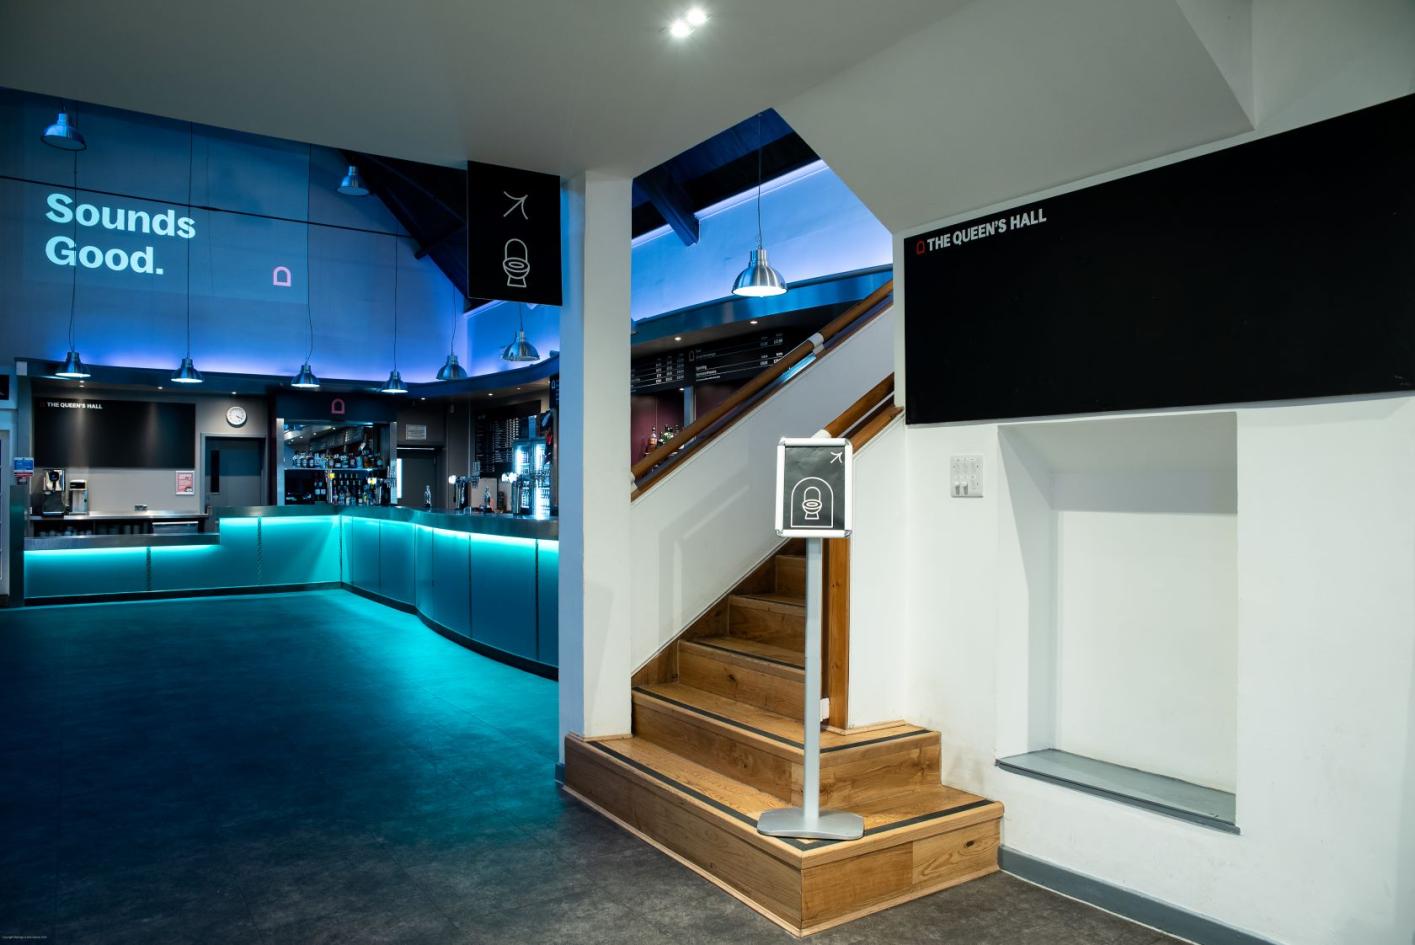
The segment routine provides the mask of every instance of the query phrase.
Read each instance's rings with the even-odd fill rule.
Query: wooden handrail
[[[775,363],[750,380],[721,403],[697,419],[666,444],[661,445],[631,466],[631,473],[636,482],[674,455],[688,456],[702,445],[694,441],[733,412],[740,410],[760,392],[814,352],[815,346],[810,338],[795,347]],[[818,334],[822,344],[829,342],[863,316],[871,312],[892,294],[894,283],[890,280],[822,328]]]
[[[824,428],[833,437],[841,437],[854,428],[887,397],[893,394],[894,386],[894,375],[890,374],[850,406],[838,417]]]

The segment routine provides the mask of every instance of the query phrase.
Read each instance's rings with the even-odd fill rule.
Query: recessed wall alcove
[[[1231,411],[1008,424],[999,428],[1001,481],[999,552],[1002,564],[999,765],[1011,770],[1231,830],[1236,790],[1237,612],[1237,486],[1236,417]]]

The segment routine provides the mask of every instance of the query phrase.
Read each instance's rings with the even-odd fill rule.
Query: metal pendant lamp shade
[[[384,386],[379,391],[385,394],[406,394],[408,390],[401,378],[400,372],[396,368],[391,371],[388,379]]]
[[[78,352],[74,350],[69,350],[62,368],[55,372],[55,376],[67,379],[84,379],[92,376],[82,361]]]
[[[781,274],[768,264],[768,255],[765,248],[758,248],[750,253],[748,265],[738,276],[732,290],[733,294],[745,297],[764,297],[781,295],[787,291],[787,285]]]
[[[393,270],[393,290],[392,305],[393,323],[392,342],[393,364],[387,381],[380,389],[380,393],[387,394],[406,394],[408,390],[397,367],[398,339],[398,309],[399,259],[398,254],[399,246],[398,241],[396,237],[392,238],[393,254],[392,266]]]
[[[337,190],[341,195],[360,197],[369,195],[369,191],[362,179],[356,166],[350,165]]]
[[[186,352],[177,371],[171,376],[170,381],[176,384],[192,385],[204,383],[204,379],[200,372],[196,369],[191,354],[191,241],[188,239],[186,247],[187,256],[186,273]],[[194,144],[194,126],[189,125],[189,187],[187,207],[188,213],[192,212],[192,188]]]
[[[787,291],[787,284],[779,272],[770,266],[763,242],[762,213],[761,209],[763,172],[762,165],[761,117],[758,113],[757,120],[757,153],[758,177],[756,199],[756,210],[758,235],[757,248],[750,253],[748,264],[735,280],[732,293],[741,297],[765,297],[781,295]]]
[[[42,141],[49,146],[68,151],[80,151],[86,149],[86,140],[80,131],[75,127],[66,111],[62,111],[57,114],[55,122],[47,127],[42,134]]]
[[[310,362],[306,361],[298,373],[291,379],[291,387],[299,389],[319,389],[320,383],[311,368]]]
[[[449,353],[444,364],[438,371],[436,376],[438,381],[453,381],[466,379],[468,375],[465,369],[459,364],[457,356],[453,353]]]
[[[524,328],[524,308],[521,308],[517,334],[514,340],[504,348],[501,356],[504,361],[513,362],[532,362],[540,360],[539,351],[527,340]]]
[[[185,384],[200,384],[204,382],[204,378],[194,365],[193,359],[189,356],[183,358],[179,368],[170,379],[172,383]]]
[[[527,339],[523,327],[518,330],[515,340],[506,346],[502,353],[502,359],[509,362],[532,362],[541,360],[537,350]]]

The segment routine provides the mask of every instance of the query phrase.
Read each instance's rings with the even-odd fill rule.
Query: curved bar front
[[[339,507],[318,505],[215,509],[210,520],[216,531],[175,542],[163,536],[124,536],[121,542],[92,539],[30,539],[25,543],[25,601],[39,603],[343,587],[420,616],[433,629],[482,653],[552,678],[558,661],[558,522],[554,519],[496,514],[441,512],[395,507]]]

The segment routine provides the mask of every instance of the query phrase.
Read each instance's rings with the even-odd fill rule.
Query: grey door
[[[214,507],[264,505],[263,473],[264,469],[264,440],[254,438],[207,437],[206,484],[207,501]]]
[[[400,449],[397,456],[402,462],[402,496],[398,503],[402,506],[420,508],[424,505],[425,487],[431,486],[433,499],[432,503],[435,508],[445,507],[448,503],[446,482],[438,482],[439,459],[437,450]]]

